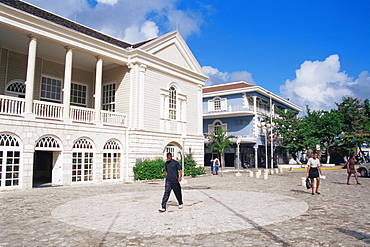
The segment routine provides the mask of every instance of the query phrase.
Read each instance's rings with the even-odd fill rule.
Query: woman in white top
[[[307,166],[308,164],[306,177],[310,178],[311,180],[312,195],[314,195],[314,181],[316,177],[316,193],[319,194],[321,193],[318,191],[320,183],[320,175],[322,176],[322,171],[320,167],[320,162],[318,158],[318,154],[316,153],[314,153],[312,157],[308,160],[307,164]]]

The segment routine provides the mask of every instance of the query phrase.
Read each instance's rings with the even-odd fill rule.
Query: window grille
[[[15,186],[19,186],[20,177],[21,163],[21,153],[20,146],[18,141],[15,137],[8,134],[1,134],[0,137],[0,188]]]
[[[50,136],[46,136],[42,138],[36,143],[36,149],[45,149],[43,148],[52,149],[60,149],[60,146],[57,140],[54,138]]]
[[[54,101],[59,102],[61,102],[61,80],[54,79],[45,77],[42,77],[41,93],[40,98],[42,99]]]
[[[70,99],[72,104],[83,106],[86,106],[86,100],[87,90],[87,86],[79,84],[72,83],[71,86],[71,97]]]
[[[111,84],[108,84],[103,86],[102,99],[102,108],[103,110],[112,111],[114,112],[115,110],[115,83]]]
[[[21,80],[11,80],[6,87],[6,91],[5,94],[8,95],[12,96],[16,96],[24,98],[25,94],[25,90],[26,86],[25,87],[25,82]]]
[[[169,90],[169,118],[172,120],[176,120],[177,109],[176,98],[177,100],[176,90],[172,85]]]
[[[120,148],[121,150],[119,143],[113,140],[109,140],[104,146],[103,157],[103,180],[120,179],[121,175],[121,155]]]
[[[94,159],[93,146],[89,139],[84,138],[80,138],[75,142],[73,146],[72,159],[72,182],[80,182],[93,181],[93,163]]]

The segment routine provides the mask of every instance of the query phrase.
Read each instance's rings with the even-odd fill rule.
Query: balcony
[[[251,116],[255,115],[254,108],[253,106],[245,107],[241,105],[228,105],[225,110],[220,110],[208,111],[208,108],[206,107],[203,108],[203,116],[205,119],[209,118],[218,117],[225,117],[230,116],[228,117],[245,116]],[[257,107],[257,114],[260,115],[269,115],[271,114],[270,110],[265,108]],[[276,115],[275,113],[275,117],[278,117],[277,113]]]
[[[50,102],[34,100],[33,111],[36,118],[41,119],[58,120],[63,121],[63,112],[64,108],[63,104],[54,103]],[[0,95],[0,114],[5,115],[20,116],[24,116],[25,104],[25,99],[21,98]],[[70,110],[69,117],[74,122],[95,124],[95,119],[96,113],[95,109],[74,106],[70,106]],[[119,113],[101,110],[101,120],[104,125],[125,126],[127,117],[126,114]]]

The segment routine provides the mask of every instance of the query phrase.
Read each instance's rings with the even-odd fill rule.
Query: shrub
[[[199,175],[205,174],[204,167],[197,167],[197,165],[193,157],[193,155],[191,151],[191,149],[189,149],[189,153],[187,154],[185,154],[184,161],[184,176],[190,176],[195,177]],[[182,164],[182,160],[180,160],[179,163]]]
[[[133,167],[134,177],[135,180],[143,180],[160,179],[165,178],[165,162],[162,158],[158,158],[153,160],[147,159],[144,160]],[[185,154],[184,163],[184,176],[190,176],[195,177],[199,175],[205,174],[204,167],[198,167],[194,159],[190,149],[189,148],[189,153]],[[177,161],[182,165],[182,160]]]
[[[133,167],[134,177],[135,180],[143,180],[160,179],[165,178],[165,162],[162,158],[158,158],[153,160],[146,159],[141,162],[137,164]]]

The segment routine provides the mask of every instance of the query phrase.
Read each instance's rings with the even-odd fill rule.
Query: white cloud
[[[203,15],[199,14],[194,10],[190,9],[180,9],[178,0],[153,0],[149,1],[145,0],[97,0],[98,4],[93,7],[88,6],[87,0],[54,0],[50,1],[40,0],[25,0],[30,3],[57,14],[112,36],[126,41],[132,43],[136,43],[148,39],[148,37],[152,38],[177,29],[185,38],[192,34],[200,32],[200,28],[204,21]],[[206,9],[206,13],[211,12]]]
[[[97,0],[98,3],[101,3],[111,5],[115,5],[118,1],[119,0]]]
[[[193,33],[199,33],[200,31],[200,26],[203,22],[201,15],[195,13],[195,12],[191,11],[173,10],[168,13],[168,17],[169,23],[170,28],[173,29],[179,30],[182,36],[186,38],[187,37]]]
[[[202,68],[204,72],[209,78],[206,82],[205,85],[207,86],[221,84],[229,82],[242,81],[244,81],[252,85],[256,84],[253,79],[251,73],[247,71],[239,71],[230,73],[226,72],[221,72],[216,68],[214,68],[210,66],[203,66]]]
[[[148,40],[157,37],[159,31],[158,27],[155,22],[149,21],[145,21],[139,29],[137,26],[134,26],[130,27],[125,30],[123,40],[124,40],[130,43],[134,43],[139,40]]]
[[[300,106],[304,109],[306,104],[313,110],[329,110],[336,107],[335,102],[339,103],[342,101],[342,97],[350,96],[355,97],[369,97],[370,87],[370,79],[369,74],[366,70],[360,74],[358,79],[354,80],[345,73],[340,71],[340,65],[339,56],[335,54],[328,57],[323,61],[306,61],[301,65],[300,69],[296,70],[296,78],[292,80],[286,80],[285,84],[280,87],[280,93],[284,98],[288,98],[291,102]]]

